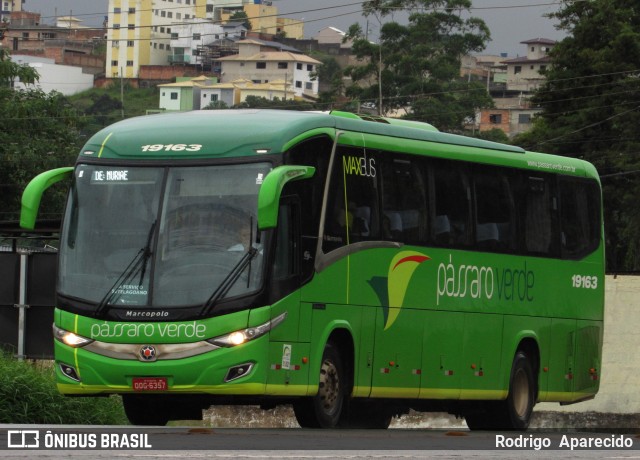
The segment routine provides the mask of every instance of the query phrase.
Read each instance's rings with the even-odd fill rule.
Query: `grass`
[[[121,398],[116,396],[104,398],[70,398],[59,394],[56,387],[53,367],[47,363],[16,360],[6,353],[0,353],[0,423],[37,424],[78,424],[101,425],[119,425],[128,423],[122,405]]]

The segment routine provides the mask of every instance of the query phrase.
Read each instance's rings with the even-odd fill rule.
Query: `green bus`
[[[54,330],[57,385],[61,393],[72,396],[122,395],[126,414],[133,424],[158,424],[202,417],[202,409],[218,404],[260,405],[263,409],[290,403],[301,427],[387,428],[392,418],[412,410],[448,412],[464,418],[471,429],[526,429],[535,403],[545,401],[567,404],[593,398],[599,387],[603,330],[604,258],[601,190],[596,168],[581,160],[525,151],[520,148],[440,132],[428,124],[340,112],[322,113],[266,110],[228,110],[153,115],[121,121],[95,134],[83,147],[75,166],[47,171],[33,179],[23,193],[21,226],[33,228],[43,190],[66,177],[72,179],[61,230]]]

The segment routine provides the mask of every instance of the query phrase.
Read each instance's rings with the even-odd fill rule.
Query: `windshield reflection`
[[[212,166],[193,168],[120,168],[82,165],[77,168],[74,188],[69,197],[60,253],[59,293],[65,295],[101,304],[148,307],[186,306],[203,305],[215,290],[248,251],[255,237],[258,190],[270,168],[268,163]],[[262,281],[262,250],[258,248],[256,254],[224,297],[231,297],[255,291]],[[133,259],[150,242],[143,269],[134,276],[125,276]],[[150,227],[157,234],[152,237],[149,233]]]

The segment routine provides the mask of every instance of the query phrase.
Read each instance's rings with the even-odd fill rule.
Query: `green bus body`
[[[59,392],[69,395],[123,394],[133,423],[158,423],[185,416],[185,407],[201,408],[214,403],[293,404],[302,426],[346,426],[351,413],[352,426],[386,427],[390,416],[409,410],[443,410],[465,416],[471,428],[526,428],[534,402],[572,403],[591,398],[598,392],[601,366],[604,295],[604,249],[599,178],[593,166],[581,160],[529,152],[516,147],[441,133],[429,125],[388,119],[365,119],[353,114],[231,110],[146,116],[119,122],[95,134],[82,149],[75,168],[51,172],[24,191],[23,226],[34,222],[41,192],[62,177],[75,175],[60,242],[59,299],[55,314],[55,359]],[[200,230],[205,220],[215,226],[234,210],[207,207],[207,199],[227,190],[226,204],[251,203],[232,220],[249,229],[244,262],[235,254],[210,284],[201,286],[213,261],[204,258],[217,233]],[[103,249],[131,237],[123,229],[148,206],[157,214],[143,222],[135,250],[112,263],[119,280],[77,276],[90,253],[96,264],[112,259]],[[180,262],[178,257],[195,248],[204,257],[198,273],[188,264],[200,264],[197,254]],[[178,222],[183,199],[197,217]],[[117,217],[105,224],[98,221],[109,206]],[[137,199],[133,190],[144,190],[150,198]],[[121,201],[101,202],[122,192]],[[190,242],[177,241],[191,229]],[[165,413],[145,419],[140,412]],[[229,334],[239,331],[243,338],[238,342]],[[83,189],[94,199],[83,203]],[[191,299],[178,306],[183,292]],[[139,268],[125,271],[129,260]],[[101,189],[100,179],[114,182]],[[236,268],[237,276],[222,276]],[[326,401],[338,397],[335,407]]]

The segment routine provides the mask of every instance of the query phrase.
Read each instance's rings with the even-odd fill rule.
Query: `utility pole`
[[[489,66],[487,69],[487,86],[486,84],[487,93],[491,92],[490,91],[490,85],[491,73],[491,69]]]
[[[124,68],[120,67],[120,87],[121,107],[121,118],[124,119],[124,96],[123,75],[123,69]]]
[[[382,93],[382,43],[379,38],[379,53],[378,76],[378,112],[379,116],[383,116],[383,111],[382,104],[383,100]]]

